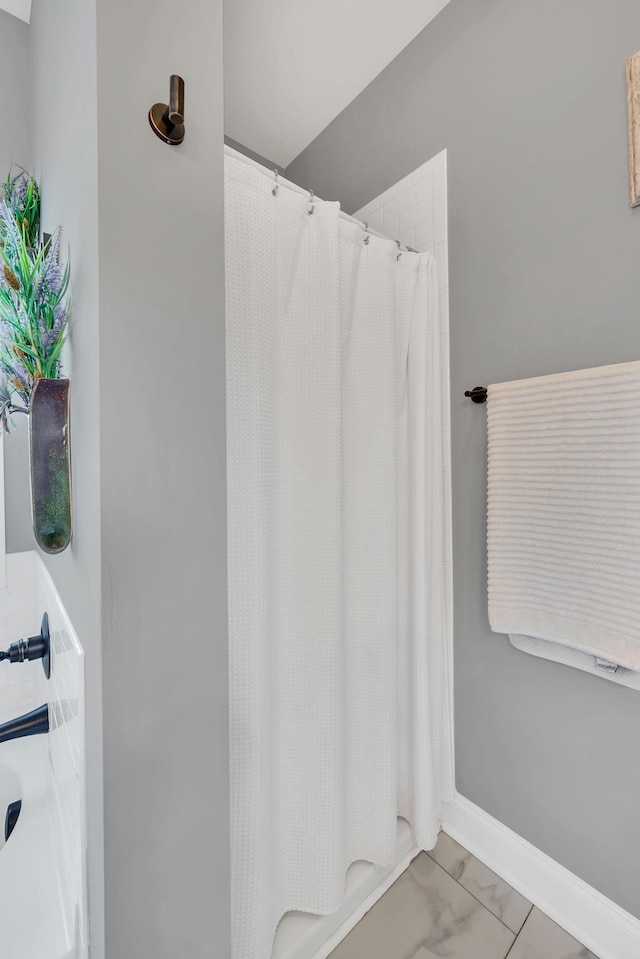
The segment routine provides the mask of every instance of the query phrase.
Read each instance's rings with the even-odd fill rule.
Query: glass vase
[[[31,490],[32,498],[32,520],[35,537],[39,546],[44,552],[52,554],[62,552],[70,544],[72,533],[71,483],[69,419],[69,379],[37,379],[31,394],[29,417]]]

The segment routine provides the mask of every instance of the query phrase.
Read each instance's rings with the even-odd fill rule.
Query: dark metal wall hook
[[[169,104],[155,103],[149,111],[148,117],[151,128],[158,137],[168,144],[175,145],[181,144],[185,137],[184,114],[184,81],[179,75],[171,75],[170,80]]]
[[[480,404],[486,403],[488,391],[486,387],[481,386],[477,386],[470,390],[465,391],[464,397],[471,398],[473,403]]]

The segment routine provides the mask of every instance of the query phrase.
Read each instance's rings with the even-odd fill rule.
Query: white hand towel
[[[533,653],[536,639],[541,641],[539,654],[562,661],[563,657],[549,655],[549,642],[586,654],[596,673],[595,656],[630,670],[640,672],[640,361],[622,364],[493,385],[488,390],[489,467],[488,490],[489,617],[492,630],[512,635],[515,644]],[[579,665],[574,655],[563,660]]]

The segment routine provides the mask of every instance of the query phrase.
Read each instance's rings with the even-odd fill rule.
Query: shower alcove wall
[[[452,549],[449,352],[449,307],[446,149],[425,163],[354,214],[356,218],[367,222],[369,227],[421,252],[430,252],[437,259],[440,287],[442,371],[444,450],[445,558],[446,632],[448,655],[449,703],[453,705]],[[340,908],[329,916],[314,916],[303,913],[287,913],[280,922],[274,942],[273,959],[325,959],[374,903],[398,877],[418,851],[406,821],[398,818],[396,861],[387,868],[361,862],[354,863],[347,873],[344,898]],[[453,729],[453,715],[449,727]]]

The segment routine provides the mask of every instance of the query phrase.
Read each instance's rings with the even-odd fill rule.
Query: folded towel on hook
[[[634,362],[493,385],[488,390],[488,513],[489,617],[492,630],[508,634],[518,648],[636,686],[640,679],[640,362]]]

